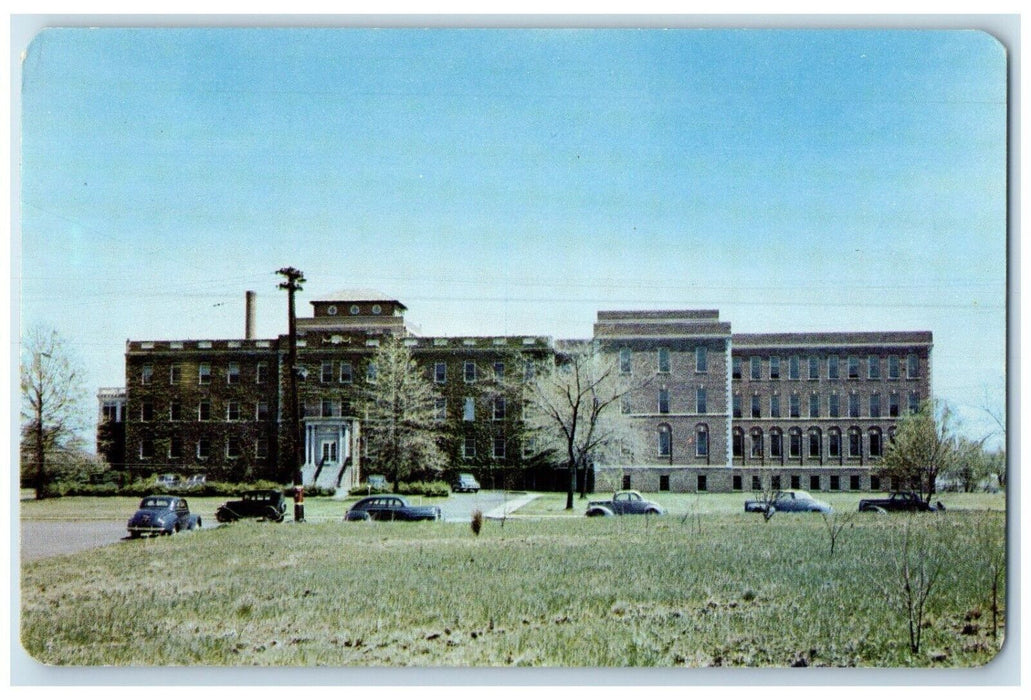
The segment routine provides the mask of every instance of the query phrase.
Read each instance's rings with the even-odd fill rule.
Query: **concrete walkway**
[[[491,510],[484,514],[484,518],[496,520],[503,519],[518,509],[537,498],[540,494],[533,494],[524,493],[516,495],[515,494],[503,504]]]

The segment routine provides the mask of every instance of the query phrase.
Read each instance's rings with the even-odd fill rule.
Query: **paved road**
[[[20,521],[21,535],[20,552],[23,561],[31,561],[47,557],[73,553],[111,544],[126,539],[126,519],[113,520],[86,520],[82,521],[62,520],[24,520]],[[480,509],[487,518],[499,517],[531,499],[524,494],[516,494],[497,491],[482,491],[475,494],[453,494],[444,501],[433,500],[441,507],[444,520],[455,522],[468,522],[474,510]],[[215,527],[213,518],[204,517],[204,527]],[[288,507],[287,521],[293,511]]]

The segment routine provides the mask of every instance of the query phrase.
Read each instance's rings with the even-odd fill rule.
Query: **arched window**
[[[841,430],[837,427],[828,429],[828,457],[831,458],[836,459],[841,457]]]
[[[802,449],[802,433],[800,428],[792,428],[789,432],[789,450],[788,454],[789,458],[796,459],[801,457]]]
[[[769,453],[771,458],[781,459],[783,455],[783,449],[782,430],[779,428],[771,428],[770,433],[770,442]]]
[[[669,457],[671,454],[671,427],[667,424],[658,425],[657,434],[657,439],[658,455],[661,457]]]
[[[819,428],[811,428],[808,432],[808,456],[811,458],[820,458],[822,451],[822,434]]]
[[[732,436],[732,453],[734,458],[742,458],[744,455],[744,431],[740,428],[734,428]]]
[[[883,454],[882,432],[880,428],[874,427],[869,430],[868,435],[868,448],[869,456],[875,458],[880,458]]]
[[[855,427],[849,429],[848,434],[848,457],[853,458],[857,458],[862,456],[862,433],[860,429]]]
[[[708,426],[705,424],[698,424],[695,429],[695,452],[696,456],[701,457],[709,456],[709,437]]]
[[[751,443],[751,458],[761,458],[763,455],[763,431],[759,428],[754,428],[750,431]]]

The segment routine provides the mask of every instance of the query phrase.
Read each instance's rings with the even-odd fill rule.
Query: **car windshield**
[[[171,500],[166,498],[146,498],[141,502],[140,509],[165,509],[169,507]]]

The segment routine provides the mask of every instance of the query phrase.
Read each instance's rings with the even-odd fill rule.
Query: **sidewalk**
[[[518,509],[530,502],[539,497],[539,494],[521,494],[513,497],[500,506],[493,509],[484,514],[484,518],[495,520],[503,519]]]

